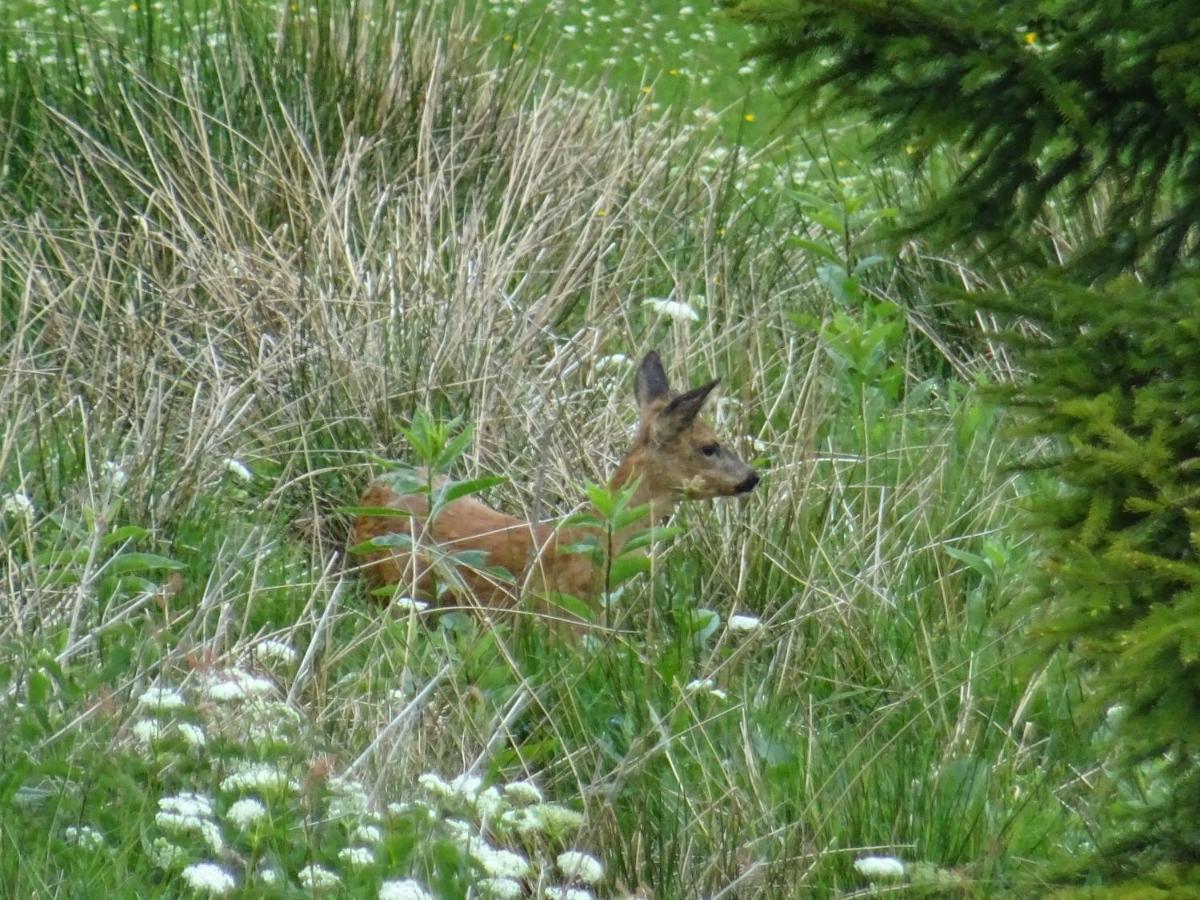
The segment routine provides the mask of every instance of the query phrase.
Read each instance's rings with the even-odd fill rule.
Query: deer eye
[[[707,457],[714,457],[718,455],[720,451],[719,445],[715,444],[709,444],[701,447],[700,452]]]

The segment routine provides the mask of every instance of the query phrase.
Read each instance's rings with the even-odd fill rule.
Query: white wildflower
[[[627,355],[620,353],[615,353],[597,358],[593,364],[596,371],[620,370],[626,368],[631,365],[631,360]]]
[[[253,790],[266,793],[288,791],[297,792],[300,788],[298,781],[289,777],[287,771],[269,763],[249,763],[243,762],[228,776],[220,783],[221,790],[228,792]]]
[[[205,687],[205,693],[212,699],[219,701],[239,700],[251,697],[259,697],[274,691],[275,687],[273,682],[266,678],[235,669],[209,677]]]
[[[187,703],[180,692],[172,688],[161,686],[155,686],[148,689],[139,696],[138,702],[149,709],[164,711],[182,708]]]
[[[419,613],[429,608],[429,603],[406,596],[402,596],[397,598],[391,602],[392,607],[397,610],[404,611],[413,611]]]
[[[543,799],[542,791],[532,782],[524,780],[507,783],[504,788],[505,795],[513,802],[523,804],[541,803]]]
[[[176,834],[195,833],[206,843],[214,854],[218,853],[225,847],[219,827],[211,820],[193,815],[186,815],[165,811],[159,811],[155,817],[156,823],[162,828]]]
[[[189,723],[179,723],[175,726],[178,732],[183,739],[190,747],[197,748],[205,746],[207,742],[207,738],[202,727]]]
[[[483,896],[497,900],[515,900],[524,896],[524,889],[519,881],[508,878],[487,877],[478,881],[477,886]]]
[[[335,887],[341,884],[341,879],[337,874],[326,868],[316,864],[310,864],[299,870],[297,877],[302,887],[311,890],[316,890]]]
[[[700,315],[687,303],[666,298],[649,298],[642,301],[643,305],[649,307],[660,314],[664,315],[679,321],[699,321]]]
[[[369,798],[363,785],[358,781],[341,777],[332,777],[327,784],[333,797],[329,805],[329,814],[332,818],[355,817],[365,815],[369,810],[370,805]]]
[[[416,812],[421,812],[431,822],[437,821],[439,817],[437,810],[424,800],[393,802],[387,806],[387,811],[390,815],[401,816]]]
[[[267,638],[254,646],[254,657],[265,664],[278,663],[285,665],[292,665],[296,660],[298,655],[295,649],[285,642]]]
[[[156,837],[151,844],[150,853],[151,860],[156,867],[163,869],[171,869],[182,863],[186,859],[188,854],[184,849],[162,837]]]
[[[560,805],[551,803],[540,803],[518,810],[512,810],[503,814],[500,820],[501,824],[510,827],[523,834],[531,832],[546,832],[555,837],[583,826],[584,818],[581,814]]]
[[[558,868],[568,880],[579,881],[589,884],[594,884],[602,878],[604,873],[604,866],[598,859],[584,852],[569,850],[559,854],[556,859]]]
[[[877,856],[867,856],[855,860],[854,867],[861,875],[870,878],[880,878],[891,879],[902,878],[905,873],[905,864],[900,860],[893,857]]]
[[[212,801],[208,796],[191,792],[184,792],[177,795],[161,798],[158,802],[158,806],[161,811],[177,814],[182,816],[211,817],[213,813]]]
[[[469,844],[475,837],[475,828],[469,823],[460,819],[446,819],[443,824],[446,829],[449,833],[452,840],[456,843],[464,845]]]
[[[548,886],[544,888],[543,894],[546,900],[594,900],[594,895],[589,891],[582,889],[568,887]]]
[[[346,847],[338,853],[338,858],[349,865],[353,868],[359,868],[371,865],[374,861],[374,852],[368,847]]]
[[[519,854],[510,850],[493,848],[481,839],[473,839],[468,846],[469,853],[480,865],[488,875],[499,877],[521,878],[525,876],[529,870],[529,864],[525,858]]]
[[[418,882],[412,879],[385,881],[381,886],[379,894],[379,900],[434,900],[434,896]]]
[[[267,814],[267,808],[262,802],[254,798],[242,798],[231,805],[226,814],[226,818],[240,829],[245,829],[252,825]]]
[[[181,876],[193,890],[213,896],[225,895],[237,887],[233,876],[222,867],[214,863],[204,862],[189,865],[182,871]]]
[[[163,727],[157,720],[149,719],[141,719],[134,723],[131,730],[134,737],[143,747],[148,748],[155,741],[161,738],[163,731]]]
[[[740,614],[730,615],[728,622],[728,626],[731,631],[746,632],[754,631],[763,627],[761,620],[755,616]]]
[[[101,475],[115,488],[121,488],[127,482],[128,476],[119,463],[110,460],[103,463],[101,467]]]
[[[265,863],[256,871],[256,877],[258,881],[265,885],[271,886],[277,884],[281,876],[279,870]]]
[[[429,795],[439,798],[448,798],[454,796],[454,791],[452,787],[438,775],[434,773],[424,773],[418,777],[418,783]]]
[[[708,679],[697,679],[693,680],[686,685],[685,690],[689,693],[694,693],[703,691],[720,700],[725,700],[728,696],[726,692],[716,687],[716,682],[710,678]]]
[[[95,850],[104,846],[106,842],[103,835],[99,830],[87,825],[81,826],[68,826],[64,832],[64,838],[66,842],[89,850]]]
[[[382,832],[378,826],[367,824],[360,824],[351,831],[351,839],[365,843],[374,844],[379,844],[382,840]]]
[[[504,803],[499,790],[495,787],[491,786],[480,792],[477,797],[475,803],[476,810],[481,818],[485,820],[492,818],[502,810]]]
[[[253,480],[253,474],[249,468],[241,462],[231,457],[225,459],[223,464],[226,471],[233,475],[245,484]]]
[[[484,782],[478,775],[464,774],[456,777],[450,781],[449,786],[454,794],[469,802],[474,803]]]
[[[20,518],[31,518],[35,509],[33,502],[27,495],[21,492],[15,492],[5,496],[0,508],[5,515],[13,515]]]

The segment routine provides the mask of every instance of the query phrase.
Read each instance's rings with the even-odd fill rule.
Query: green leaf
[[[351,516],[389,518],[398,517],[410,517],[414,514],[407,510],[390,507],[362,506],[342,506],[335,508],[338,513]]]
[[[588,497],[592,505],[601,518],[605,521],[611,520],[616,503],[613,493],[603,486],[590,483],[584,487]]]
[[[831,247],[826,244],[805,238],[793,237],[788,240],[793,244],[835,265],[843,265],[843,261],[839,254]]]
[[[408,549],[413,548],[414,542],[411,535],[397,532],[393,532],[382,535],[378,535],[349,548],[351,554],[360,554],[397,547]]]
[[[693,638],[700,642],[707,640],[720,627],[721,617],[717,612],[706,608],[697,608],[691,612],[689,622]]]
[[[549,599],[550,605],[574,617],[587,622],[595,622],[595,614],[591,607],[584,601],[572,595],[563,593],[555,593]]]
[[[487,566],[490,554],[486,551],[473,549],[467,549],[448,554],[446,558],[456,564],[470,569],[481,570]]]
[[[651,560],[646,556],[630,554],[619,556],[612,561],[608,575],[608,588],[611,590],[635,575],[648,571],[651,567]]]
[[[655,542],[671,540],[679,534],[681,529],[677,526],[655,526],[637,532],[624,542],[620,549],[621,554],[645,548]]]
[[[181,570],[187,568],[184,564],[167,557],[151,553],[136,552],[122,554],[114,558],[106,567],[106,571],[109,576],[141,571],[172,570]]]
[[[34,555],[34,561],[38,566],[53,567],[61,567],[71,565],[84,565],[91,556],[91,551],[83,547],[79,548],[45,551]]]
[[[27,677],[27,692],[30,704],[36,710],[40,710],[44,712],[50,698],[52,690],[52,682],[45,672],[35,669],[30,672]]]
[[[123,542],[129,540],[136,542],[145,538],[150,534],[149,530],[135,525],[127,525],[116,529],[105,536],[102,540],[102,546],[106,549]]]
[[[504,476],[486,476],[470,480],[446,482],[438,491],[434,504],[439,507],[446,505],[461,497],[480,492],[500,484],[506,483],[509,479]]]

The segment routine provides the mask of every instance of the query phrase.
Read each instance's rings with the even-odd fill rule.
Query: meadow
[[[1035,557],[1021,522],[1021,497],[1048,488],[1012,470],[1018,454],[985,390],[1013,375],[986,322],[939,305],[937,284],[985,284],[988,272],[881,238],[881,228],[927,188],[903,164],[866,155],[869,124],[808,130],[782,116],[794,102],[745,61],[750,36],[708,4],[363,2],[288,4],[182,2],[15,6],[0,33],[0,691],[0,894],[7,896],[682,897],[1041,896],[1048,871],[1093,846],[1105,777],[1096,736],[1074,726],[1080,688],[1053,663],[1027,655],[1020,601]],[[572,513],[615,467],[634,428],[633,363],[657,347],[676,384],[722,378],[711,418],[764,478],[746,500],[680,508],[677,534],[611,605],[612,632],[581,641],[530,623],[374,601],[345,549],[354,504],[369,478],[423,444],[453,479],[506,476],[483,493],[489,504],[530,517]]]

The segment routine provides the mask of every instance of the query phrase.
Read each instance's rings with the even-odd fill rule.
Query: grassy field
[[[1038,896],[1047,867],[1091,846],[1100,771],[1072,719],[1078,689],[1054,667],[1021,657],[1023,620],[1011,612],[1032,559],[1020,523],[1014,453],[978,387],[1009,375],[978,327],[929,301],[935,284],[987,278],[912,244],[886,250],[875,230],[924,188],[897,168],[854,155],[861,133],[778,129],[785,102],[743,67],[748,37],[706,5],[366,3],[284,7],[199,3],[29,7],[5,34],[0,96],[0,506],[0,894],[7,896],[521,896],[554,897]],[[418,414],[472,433],[452,476],[508,475],[485,499],[513,513],[567,514],[616,465],[635,420],[629,362],[658,347],[676,383],[722,377],[715,425],[763,471],[764,485],[744,502],[681,509],[682,533],[615,607],[616,633],[587,642],[460,614],[436,616],[370,602],[345,553],[349,507],[384,458],[412,459],[402,435]],[[689,306],[692,316],[663,314],[663,297]],[[731,628],[732,615],[755,616],[759,627]]]

